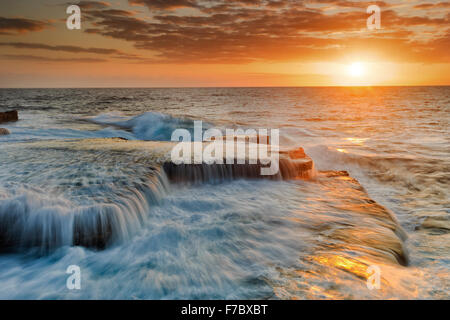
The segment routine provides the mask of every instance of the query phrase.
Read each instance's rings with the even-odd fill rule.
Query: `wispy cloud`
[[[0,17],[0,34],[8,35],[25,33],[27,32],[40,31],[52,25],[47,21],[43,21],[21,18],[14,18]]]
[[[116,49],[103,48],[89,47],[88,48],[76,46],[66,45],[52,45],[37,43],[13,42],[0,42],[0,46],[5,46],[12,47],[20,49],[33,49],[44,50],[65,52],[74,53],[87,53],[103,55],[115,55],[120,58],[130,58],[128,59],[138,58],[136,55],[128,54]]]
[[[92,63],[96,63],[105,62],[108,60],[96,58],[54,58],[41,56],[29,55],[23,55],[5,54],[7,55],[2,55],[2,58],[12,60],[38,61],[45,62],[73,62]]]
[[[306,61],[322,61],[330,56],[339,57],[345,53],[363,48],[372,48],[378,51],[390,51],[389,56],[392,60],[425,61],[448,61],[448,54],[439,47],[431,47],[436,39],[442,36],[450,21],[448,15],[440,18],[423,15],[403,15],[383,1],[373,2],[383,6],[383,30],[378,32],[368,32],[365,26],[367,17],[366,8],[372,2],[366,1],[361,2],[338,0],[313,0],[302,2],[290,0],[219,0],[215,1],[187,0],[160,1],[154,0],[129,0],[130,4],[146,6],[153,14],[153,20],[145,20],[132,14],[117,14],[109,9],[99,10],[85,10],[85,14],[93,24],[84,31],[90,33],[131,42],[136,48],[152,52],[155,56],[147,62],[169,62],[178,63],[189,62],[212,63],[245,63],[264,60],[273,61],[301,60]],[[418,42],[416,38],[420,33],[416,27],[425,27],[442,30],[432,38]],[[331,5],[345,9],[330,14],[316,7],[309,7],[314,4]],[[175,12],[174,8],[197,8],[197,13],[184,14]],[[413,45],[415,52],[410,52]]]

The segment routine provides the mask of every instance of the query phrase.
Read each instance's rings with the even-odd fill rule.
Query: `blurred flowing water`
[[[450,87],[378,87],[374,88],[202,88],[168,89],[0,89],[0,111],[18,109],[21,121],[0,124],[12,133],[0,138],[0,299],[219,299],[223,298],[276,299],[373,298],[448,299],[450,284],[450,196]],[[132,140],[169,140],[174,128],[193,128],[193,120],[203,120],[206,127],[231,128],[279,128],[281,145],[295,147],[302,146],[320,171],[316,178],[307,180],[277,181],[245,179],[191,186],[171,184],[161,169],[154,165],[154,161],[138,150],[131,152],[46,148],[46,140],[120,137]],[[66,267],[79,264],[82,272],[82,290],[72,292],[66,288]],[[366,285],[369,265],[378,265],[382,272],[381,289],[369,290]],[[346,170],[350,175],[330,171]],[[37,141],[41,147],[32,147]]]

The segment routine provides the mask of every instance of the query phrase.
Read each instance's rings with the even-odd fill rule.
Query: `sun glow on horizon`
[[[350,76],[355,77],[362,77],[366,72],[366,67],[363,63],[359,62],[355,62],[348,66],[347,71]]]

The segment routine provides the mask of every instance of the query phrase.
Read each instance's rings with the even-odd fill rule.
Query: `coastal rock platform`
[[[406,235],[391,212],[371,199],[359,182],[344,171],[316,171],[312,160],[301,148],[279,149],[279,172],[273,176],[262,176],[259,170],[267,165],[258,162],[251,164],[252,157],[248,155],[241,159],[243,163],[221,164],[174,164],[171,160],[171,153],[177,142],[135,141],[118,138],[100,139],[53,140],[0,145],[0,152],[4,155],[2,162],[7,168],[0,177],[5,184],[0,187],[0,251],[14,251],[33,248],[46,252],[62,246],[81,246],[101,250],[113,244],[129,240],[142,230],[148,222],[150,209],[158,205],[177,185],[216,184],[237,179],[268,179],[273,188],[278,188],[277,183],[298,191],[297,202],[302,206],[301,215],[286,218],[297,226],[299,232],[310,232],[315,248],[309,257],[310,263],[326,270],[336,268],[341,272],[350,273],[360,278],[368,278],[366,270],[370,264],[408,266],[408,255],[403,244]],[[248,145],[249,150],[259,145]],[[205,147],[211,143],[203,142]]]
[[[261,145],[256,143],[244,143],[245,152],[244,156],[235,156],[237,147],[230,160],[227,156],[227,148],[223,146],[223,159],[217,163],[208,164],[203,161],[199,163],[195,161],[193,151],[196,143],[186,142],[142,141],[128,140],[120,138],[105,138],[99,139],[55,140],[51,141],[28,143],[28,148],[71,150],[105,152],[137,152],[145,156],[157,165],[161,165],[170,180],[174,182],[189,182],[193,183],[240,178],[261,178],[283,180],[311,177],[314,173],[314,167],[312,159],[306,155],[301,147],[292,149],[276,148],[267,145],[268,153],[278,152],[279,169],[274,175],[261,175],[261,169],[270,166],[271,157],[266,155],[262,157],[258,155],[258,150]],[[171,158],[172,149],[177,145],[192,150],[188,163],[175,164]],[[220,143],[217,141],[199,143],[204,151],[209,146]]]
[[[14,111],[0,112],[0,123],[5,122],[13,121],[17,121],[19,119],[18,117],[18,113],[15,109]]]
[[[0,136],[5,135],[9,135],[10,133],[8,129],[4,128],[0,128]]]

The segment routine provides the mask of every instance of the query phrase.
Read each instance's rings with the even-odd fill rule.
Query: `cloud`
[[[307,0],[306,3],[310,5],[313,4],[317,4],[331,6],[335,7],[350,8],[361,8],[365,9],[366,8],[370,5],[377,5],[381,7],[390,7],[388,6],[390,5],[383,1],[357,1],[337,0]]]
[[[72,63],[76,62],[85,63],[97,63],[104,62],[108,61],[104,59],[92,58],[55,58],[39,56],[31,55],[13,55],[5,54],[7,55],[2,55],[2,58],[12,60],[34,61],[47,62],[68,62]]]
[[[0,17],[0,34],[8,35],[15,34],[19,34],[27,32],[41,31],[46,28],[50,26],[50,23],[46,21],[42,21],[29,19],[19,18],[14,18]]]
[[[143,5],[147,6],[150,10],[171,10],[179,8],[197,8],[201,6],[194,0],[129,0],[130,5]]]
[[[442,28],[448,26],[449,18],[434,18],[426,16],[403,16],[383,1],[373,2],[384,6],[382,13],[383,31],[369,32],[366,28],[366,20],[368,16],[365,9],[372,2],[361,2],[338,0],[313,0],[300,3],[293,0],[218,0],[214,1],[190,0],[156,1],[152,0],[128,0],[132,4],[144,5],[155,11],[151,20],[144,20],[134,15],[126,14],[117,15],[109,10],[89,10],[85,13],[93,23],[85,32],[131,42],[136,48],[148,51],[153,57],[138,62],[157,63],[246,63],[254,61],[322,61],[331,57],[340,58],[347,52],[370,48],[376,51],[389,51],[390,59],[430,60],[428,59],[446,60],[448,55],[443,52],[441,46],[435,50],[425,48],[424,43],[416,43],[417,32],[414,27]],[[333,5],[348,8],[329,14],[318,8],[307,7],[313,3]],[[182,7],[196,8],[197,12],[181,13],[173,10]]]
[[[442,9],[449,8],[450,8],[450,2],[440,2],[438,3],[425,3],[413,6],[415,7],[413,8],[420,9],[426,9],[424,10],[431,9],[439,9],[444,8]]]
[[[98,54],[139,63],[245,63],[263,61],[325,61],[341,59],[345,54],[369,51],[392,61],[401,60],[420,62],[439,61],[449,61],[446,37],[450,15],[439,18],[427,15],[421,10],[401,10],[383,1],[372,2],[383,6],[382,15],[382,30],[371,32],[366,29],[367,14],[365,9],[372,1],[326,0],[312,0],[300,2],[295,0],[129,0],[129,4],[145,6],[153,12],[150,16],[143,18],[138,12],[115,8],[107,2],[80,1],[79,5],[83,6],[84,32],[128,42],[143,52],[144,57],[125,53],[115,49],[96,48],[17,42],[0,43],[0,46],[10,46],[16,48]],[[323,10],[323,6],[334,6],[332,10]],[[188,8],[196,10],[174,10],[179,8]],[[431,33],[427,37],[423,30]]]
[[[135,59],[139,57],[132,54],[128,54],[117,49],[101,48],[92,47],[88,48],[68,45],[51,45],[36,43],[14,42],[0,42],[0,46],[5,46],[12,47],[20,49],[34,49],[41,50],[56,51],[74,53],[87,53],[103,55],[113,55],[118,58],[125,59]]]
[[[8,46],[17,48],[22,49],[39,49],[55,51],[61,51],[75,53],[86,53],[103,54],[107,55],[112,54],[120,54],[121,52],[115,49],[97,48],[86,48],[74,46],[62,45],[51,45],[35,43],[13,42],[5,42],[0,44],[0,46]]]
[[[78,1],[80,2],[75,5],[77,5],[82,9],[102,9],[110,7],[111,5],[110,3],[102,1]],[[69,2],[65,4],[67,5],[71,5],[74,3],[69,3]]]
[[[388,28],[397,27],[405,27],[422,26],[437,27],[442,28],[440,27],[448,28],[450,21],[448,16],[444,18],[431,18],[427,16],[402,16],[398,15],[395,11],[391,10],[386,10],[382,12],[382,20]]]

